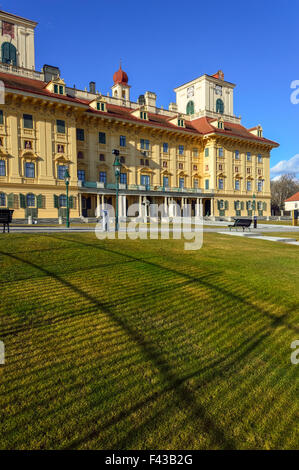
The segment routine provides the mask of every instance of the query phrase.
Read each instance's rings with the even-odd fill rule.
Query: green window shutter
[[[217,200],[217,205],[219,211],[220,209],[220,202],[221,201]]]
[[[54,195],[54,208],[60,209],[59,208],[59,197],[56,195]]]
[[[41,194],[37,196],[37,208],[43,208],[43,197]]]
[[[4,110],[0,110],[0,123],[2,126],[4,122],[3,111]]]
[[[73,209],[74,205],[74,201],[73,196],[70,196],[69,199],[69,208],[72,209]]]
[[[7,197],[7,204],[8,208],[13,208],[14,206],[14,194],[12,193],[10,194],[8,194]]]
[[[241,210],[244,210],[244,201],[242,201],[241,204]]]
[[[255,210],[256,208],[256,201],[254,200],[252,205],[252,209]]]
[[[20,207],[22,208],[26,208],[26,199],[25,195],[21,194],[19,195],[20,199]]]
[[[228,201],[225,201],[225,210],[228,210]]]
[[[264,201],[263,203],[263,210],[266,211],[267,209],[267,205]]]

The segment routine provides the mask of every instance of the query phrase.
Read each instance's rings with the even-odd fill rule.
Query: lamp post
[[[64,178],[66,186],[66,228],[68,228],[70,227],[69,214],[69,187],[70,177],[69,173],[68,168],[66,168]]]
[[[119,228],[118,212],[119,200],[119,182],[120,178],[121,166],[122,166],[119,158],[119,150],[115,149],[112,152],[113,155],[115,155],[115,159],[113,165],[115,174],[116,184],[116,200],[115,221],[115,231],[118,232]]]
[[[257,219],[255,215],[256,203],[256,196],[257,195],[253,194],[253,216],[254,228],[257,228]]]

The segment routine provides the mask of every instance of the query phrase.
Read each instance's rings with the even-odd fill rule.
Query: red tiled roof
[[[289,198],[284,201],[287,202],[299,201],[299,192],[295,193],[294,195]]]
[[[75,103],[86,106],[87,112],[101,115],[114,117],[120,119],[124,119],[141,123],[145,125],[153,125],[183,132],[187,131],[196,134],[205,135],[213,133],[221,135],[239,137],[244,139],[266,144],[276,147],[280,145],[275,142],[252,134],[243,126],[239,124],[224,122],[224,129],[219,129],[210,124],[216,119],[204,117],[191,121],[185,120],[185,128],[179,127],[169,122],[170,117],[160,114],[148,113],[148,120],[143,120],[131,114],[133,109],[107,103],[107,112],[99,111],[89,107],[90,100],[75,98],[68,95],[59,95],[52,93],[46,89],[47,84],[46,82],[4,73],[0,71],[0,80],[2,80],[7,88],[23,91],[30,93]]]

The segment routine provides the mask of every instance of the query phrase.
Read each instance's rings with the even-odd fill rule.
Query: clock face
[[[193,97],[194,95],[194,86],[190,86],[192,87],[188,87],[187,90],[187,98]]]
[[[216,95],[218,95],[222,96],[222,86],[218,85],[216,85],[215,89]]]

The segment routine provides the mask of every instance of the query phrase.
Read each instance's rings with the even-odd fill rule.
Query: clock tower
[[[0,62],[9,65],[26,68],[27,69],[35,69],[34,31],[37,23],[0,10]]]
[[[176,101],[179,113],[190,115],[190,119],[197,119],[204,116],[216,118],[220,115],[225,115],[225,118],[234,118],[233,107],[233,92],[235,85],[224,80],[224,74],[220,69],[215,75],[204,75],[179,87],[174,90],[176,94]]]

